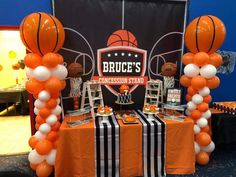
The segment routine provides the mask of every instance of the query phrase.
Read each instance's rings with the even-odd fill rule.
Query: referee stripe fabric
[[[119,177],[120,175],[120,158],[119,154],[120,148],[120,132],[119,125],[117,121],[114,116],[114,115],[108,117],[108,122],[102,122],[102,117],[97,116],[95,119],[95,173],[97,177]]]
[[[162,120],[157,117],[153,117],[151,121],[146,118],[148,117],[139,110],[135,111],[139,118],[143,126],[143,130],[142,134],[143,140],[143,177],[161,177],[166,175],[165,170],[165,124]]]

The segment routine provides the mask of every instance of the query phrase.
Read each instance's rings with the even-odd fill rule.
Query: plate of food
[[[145,105],[143,108],[143,113],[148,114],[154,114],[158,112],[159,112],[159,108],[155,105]]]
[[[122,120],[124,124],[138,124],[139,122],[136,116],[132,115],[124,115],[123,119]]]
[[[113,109],[111,107],[105,106],[99,106],[97,110],[97,114],[95,115],[100,116],[109,116],[113,115]]]

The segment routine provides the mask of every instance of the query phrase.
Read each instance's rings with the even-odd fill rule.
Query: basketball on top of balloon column
[[[123,30],[118,30],[112,33],[109,37],[107,42],[107,46],[110,47],[119,46],[123,46],[138,47],[138,43],[136,38],[132,33],[127,30],[121,29]]]
[[[46,54],[47,53],[52,52],[54,53],[58,51],[62,46],[64,42],[65,38],[65,33],[62,25],[58,19],[51,15],[44,13],[41,12],[37,13],[33,13],[25,17],[23,21],[21,22],[20,27],[20,34],[22,41],[28,50],[32,52],[42,56]]]
[[[185,36],[185,44],[186,46],[192,53],[205,52],[210,54],[215,52],[216,50],[220,48],[224,41],[226,33],[226,29],[224,24],[221,20],[214,16],[208,15],[204,16],[201,16],[195,19],[190,23],[186,29]]]

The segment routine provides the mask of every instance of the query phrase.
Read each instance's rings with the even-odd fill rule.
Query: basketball
[[[20,33],[21,39],[23,43],[30,52],[36,53],[42,56],[50,52],[57,52],[62,46],[64,42],[65,37],[65,33],[62,24],[54,16],[44,13],[38,12],[40,13],[33,13],[24,18],[20,25]]]
[[[219,19],[217,17],[208,15],[209,16],[201,16],[195,19],[187,26],[185,34],[185,44],[188,49],[193,53],[204,52],[209,53],[213,53],[218,49],[219,49],[224,41],[226,33],[226,29],[224,23]]]
[[[129,86],[124,84],[122,85],[121,85],[119,89],[121,94],[125,94],[124,93],[129,91]]]
[[[166,62],[168,63],[163,64],[161,68],[161,73],[162,71],[163,76],[170,76],[168,77],[174,76],[177,70],[177,68],[176,64],[170,62]]]
[[[108,47],[117,46],[124,46],[137,47],[138,45],[136,38],[132,33],[127,30],[118,30],[113,33],[112,33],[108,39],[107,44]]]
[[[68,70],[68,77],[81,77],[81,76],[83,73],[83,66],[81,64],[77,63],[72,63],[70,64],[69,64],[67,68]]]

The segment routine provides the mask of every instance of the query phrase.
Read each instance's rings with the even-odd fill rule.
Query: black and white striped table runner
[[[143,135],[143,177],[159,177],[166,176],[165,169],[165,151],[166,131],[165,124],[160,118],[155,116],[153,120],[151,121],[148,120],[147,115],[146,115],[139,110],[135,111],[139,118],[143,126],[142,137]]]
[[[120,154],[119,156],[120,150],[120,130],[119,125],[114,115],[108,117],[109,121],[109,122],[101,123],[102,117],[99,117],[99,116],[95,118],[95,173],[96,177],[119,177],[120,175]]]

